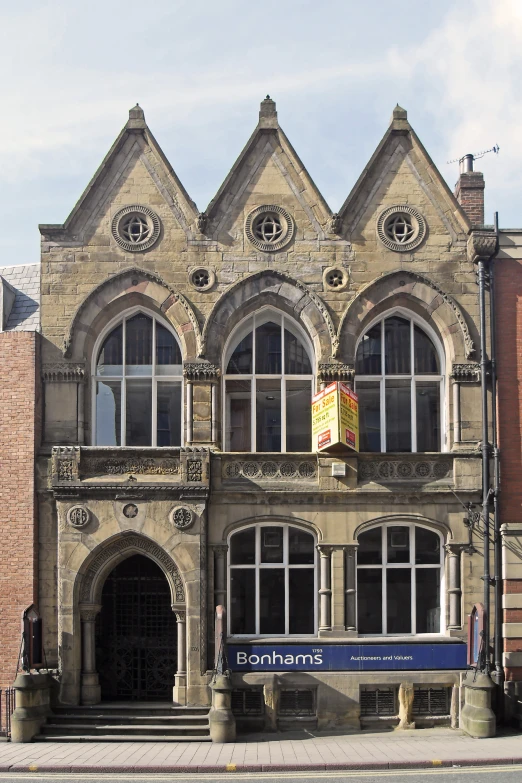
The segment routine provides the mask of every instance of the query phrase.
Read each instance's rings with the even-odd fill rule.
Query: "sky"
[[[147,123],[192,199],[203,212],[257,124],[260,101],[268,94],[277,102],[279,122],[334,213],[340,207],[385,132],[395,103],[408,110],[408,119],[452,190],[458,177],[458,163],[449,161],[499,145],[500,154],[489,153],[474,166],[486,176],[486,223],[492,223],[494,210],[499,212],[500,227],[522,227],[522,3],[518,0],[401,0],[263,0],[257,3],[235,0],[25,0],[21,3],[0,0],[0,70],[3,74],[0,132],[0,210],[4,232],[0,236],[0,266],[39,261],[39,223],[63,223],[126,121],[129,109],[137,102],[144,108]]]

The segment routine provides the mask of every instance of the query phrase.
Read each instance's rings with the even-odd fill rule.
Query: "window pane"
[[[431,340],[425,332],[415,325],[414,328],[414,352],[415,374],[426,374],[433,373],[440,374],[440,365],[437,352]]]
[[[439,452],[441,448],[440,413],[440,382],[420,381],[416,381],[416,408],[417,430],[417,452]]]
[[[97,374],[106,376],[123,374],[123,328],[120,323],[109,335],[104,342],[98,356]]]
[[[289,634],[310,634],[314,633],[314,606],[315,602],[314,579],[314,569],[289,569]]]
[[[260,634],[285,634],[285,590],[284,569],[269,568],[260,570],[259,574],[260,584]]]
[[[226,408],[227,412],[226,421],[226,451],[239,452],[251,450],[251,381],[232,381],[226,380]]]
[[[281,452],[281,381],[265,379],[257,381],[256,404],[256,416],[257,452]]]
[[[382,351],[381,338],[381,322],[367,332],[363,337],[357,349],[356,364],[356,373],[362,375],[381,374],[381,355]]]
[[[436,633],[440,632],[440,568],[420,568],[416,570],[416,633]]]
[[[361,634],[382,634],[382,573],[381,569],[358,569],[357,576],[358,633]]]
[[[411,569],[401,569],[389,569],[386,571],[387,587],[387,633],[392,634],[411,633]]]
[[[100,446],[121,446],[121,381],[105,381],[96,384],[96,444]]]
[[[181,383],[166,383],[164,382],[157,385],[157,445],[161,447],[168,446],[181,446]]]
[[[256,634],[255,621],[255,569],[231,569],[231,577],[230,581],[231,595],[230,603],[231,607],[230,629],[232,634]]]
[[[256,329],[256,373],[261,374],[282,374],[281,351],[281,325],[269,321]]]
[[[140,313],[131,318],[126,321],[126,344],[125,351],[126,373],[133,375],[150,375],[152,371],[152,319],[145,315]]]
[[[380,394],[380,382],[357,381],[356,392],[359,398],[360,451],[365,452],[381,452],[381,446]]]
[[[440,564],[440,539],[439,535],[431,531],[421,527],[415,527],[415,562],[418,564]]]
[[[126,382],[126,446],[150,446],[152,434],[152,380],[136,380]]]
[[[295,528],[289,528],[289,550],[288,561],[290,565],[310,564],[314,564],[315,543],[312,535]]]
[[[294,381],[288,380],[286,384],[286,452],[307,452],[311,450],[311,402],[312,390],[310,381]]]
[[[231,546],[230,561],[232,565],[242,565],[255,564],[255,537],[256,529],[253,527],[237,533],[232,536],[230,540]]]
[[[182,359],[180,350],[177,341],[170,331],[156,321],[156,373],[160,375],[182,375]]]
[[[410,330],[410,322],[400,317],[394,316],[385,320],[385,358],[386,374],[409,374],[411,371]]]
[[[410,528],[401,526],[387,527],[387,563],[410,563]]]
[[[312,370],[307,353],[302,343],[288,330],[284,329],[285,339],[285,372],[288,374],[312,374]]]
[[[261,539],[261,563],[283,563],[283,527],[273,527],[261,527],[260,531]]]
[[[411,382],[407,380],[386,380],[385,387],[386,421],[386,450],[390,452],[411,452]]]
[[[359,565],[374,564],[382,564],[382,528],[379,527],[360,534],[358,539],[359,545],[357,551],[357,561]]]
[[[253,341],[252,332],[250,332],[244,339],[239,342],[232,355],[229,361],[227,369],[228,374],[252,374],[252,351]]]

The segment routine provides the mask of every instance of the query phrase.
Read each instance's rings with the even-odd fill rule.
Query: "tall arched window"
[[[358,631],[360,635],[387,634],[392,635],[438,633],[442,632],[441,589],[443,554],[441,537],[439,533],[418,525],[394,523],[387,523],[361,533],[358,538],[357,563],[357,581]]]
[[[315,538],[311,533],[286,524],[267,523],[252,526],[234,533],[230,538],[229,561],[229,602],[230,634],[235,635],[314,635],[316,627],[316,599]]]
[[[356,355],[356,391],[359,397],[360,435],[360,451],[387,452],[438,452],[442,450],[443,438],[442,424],[443,376],[443,352],[434,335],[402,311],[395,311],[371,326],[360,339]]]
[[[170,328],[155,317],[144,312],[134,310],[125,315],[101,340],[101,345],[95,349],[93,419],[94,446],[181,446],[182,420],[182,360],[180,348],[176,337]]]
[[[312,350],[305,336],[292,320],[281,313],[267,308],[248,317],[233,334],[225,354],[224,373],[225,392],[224,397],[225,451],[290,452],[311,451],[311,399],[313,392]]]

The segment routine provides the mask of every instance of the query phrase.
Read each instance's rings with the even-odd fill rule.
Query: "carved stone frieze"
[[[168,553],[152,541],[137,534],[131,534],[123,537],[111,543],[94,558],[83,578],[80,593],[80,602],[89,602],[98,597],[91,594],[100,571],[107,562],[130,550],[144,552],[159,564],[171,579],[174,586],[175,598],[176,602],[184,602],[185,598],[183,582],[176,565]],[[101,596],[101,584],[96,586]]]
[[[128,474],[135,475],[180,475],[180,459],[170,457],[161,458],[155,457],[124,456],[119,458],[115,456],[108,457],[99,457],[89,456],[81,459],[81,471],[82,477],[101,475],[123,475]]]
[[[480,365],[477,363],[454,363],[452,367],[451,377],[452,377],[454,381],[461,383],[480,383],[481,379]]]
[[[473,262],[477,262],[481,259],[487,259],[492,257],[495,252],[497,239],[493,231],[472,231],[467,242],[467,251],[468,259]]]
[[[353,365],[345,364],[339,362],[331,361],[318,364],[318,379],[320,383],[331,383],[336,381],[340,381],[344,383],[352,383],[354,378],[355,371]]]
[[[236,480],[241,479],[273,481],[289,481],[300,480],[309,481],[317,478],[317,458],[306,460],[263,460],[227,461],[223,462],[222,477],[226,479]]]
[[[453,464],[451,460],[438,460],[418,458],[402,459],[377,457],[370,460],[359,460],[358,469],[358,475],[359,481],[371,481],[376,483],[401,482],[429,482],[443,480],[453,480]]]
[[[183,370],[183,374],[186,379],[190,381],[217,381],[220,375],[220,369],[217,365],[204,361],[198,362],[188,362],[184,364]]]
[[[71,363],[60,362],[45,364],[42,367],[42,380],[45,382],[70,382],[83,383],[85,380],[85,365],[82,363]]]

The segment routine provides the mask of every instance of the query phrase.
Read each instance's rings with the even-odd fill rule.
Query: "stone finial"
[[[395,120],[407,120],[407,111],[404,109],[397,103],[395,108],[393,110],[392,117],[392,121]]]
[[[276,103],[267,95],[260,105],[259,120],[260,125],[264,127],[277,127],[277,118]]]
[[[129,119],[127,123],[127,128],[134,128],[138,129],[145,128],[146,126],[145,118],[143,109],[137,103],[134,107],[129,110]]]

